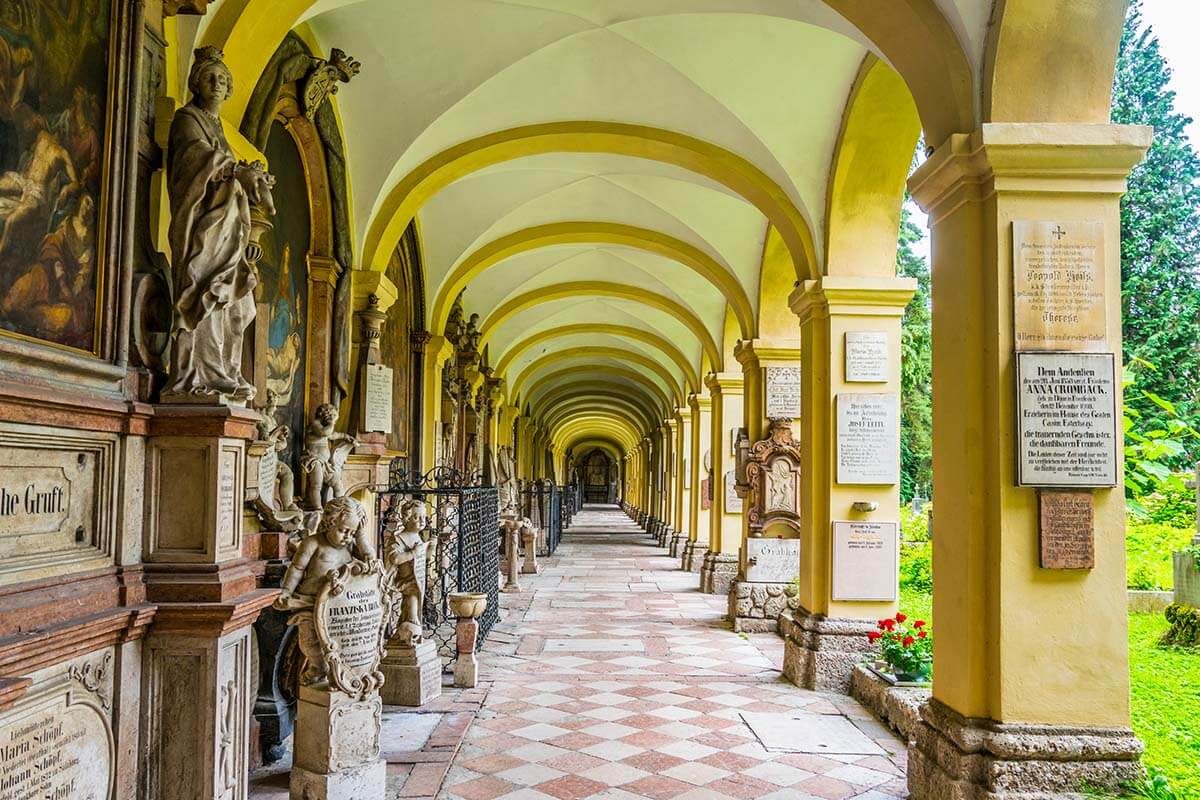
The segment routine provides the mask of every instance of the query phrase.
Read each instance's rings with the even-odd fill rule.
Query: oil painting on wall
[[[410,379],[412,315],[410,303],[413,270],[420,270],[419,256],[415,228],[410,224],[397,246],[388,267],[386,275],[397,289],[398,299],[389,311],[380,342],[382,359],[393,371],[393,397],[392,430],[388,438],[388,449],[407,454],[409,441],[411,377]]]
[[[256,289],[258,308],[257,325],[265,325],[268,350],[265,359],[266,389],[276,396],[278,404],[277,420],[290,428],[289,456],[295,470],[302,446],[305,421],[307,302],[307,261],[310,217],[307,186],[300,154],[292,137],[278,121],[271,128],[265,152],[277,182],[274,191],[276,210],[272,228],[262,238],[264,255],[259,264],[259,285]]]
[[[107,115],[109,33],[111,25],[111,0],[3,0],[0,4],[0,330],[89,351],[96,351],[98,297],[103,278],[100,242],[101,204]]]

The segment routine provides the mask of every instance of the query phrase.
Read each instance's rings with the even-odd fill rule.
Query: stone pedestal
[[[688,539],[687,532],[675,532],[670,538],[667,543],[669,557],[678,558],[682,556],[682,551]]]
[[[674,532],[670,525],[663,525],[660,529],[657,537],[656,542],[659,547],[664,547]]]
[[[877,628],[871,621],[853,619],[836,619],[808,613],[802,609],[784,611],[779,618],[779,631],[785,641],[783,675],[801,688],[823,691],[833,691],[849,694],[852,670],[871,649],[867,634]]]
[[[441,680],[442,666],[435,641],[427,640],[413,646],[387,644],[387,654],[380,665],[385,678],[380,693],[383,702],[389,705],[418,707],[441,695],[442,688]]]
[[[681,570],[699,573],[703,564],[703,557],[708,548],[708,541],[689,541],[684,546],[681,555]]]
[[[290,797],[296,800],[383,800],[386,788],[386,762],[380,756],[380,739],[382,704],[379,695],[370,695],[361,701],[340,691],[302,686],[298,700],[294,761],[290,778]]]
[[[1143,747],[1130,729],[1091,728],[1007,723],[965,718],[935,698],[920,707],[920,721],[909,744],[907,770],[909,792],[914,800],[977,800],[1045,800],[1082,797],[1079,789],[1084,784],[1116,790],[1122,782],[1140,779],[1143,771],[1138,760]]]
[[[776,583],[762,583],[734,580],[730,586],[728,594],[728,615],[735,632],[773,632],[779,628],[779,618],[787,606],[786,584]]]
[[[524,559],[520,570],[522,574],[538,574],[539,570],[537,562],[537,548],[538,530],[531,528],[525,528],[522,532],[521,536],[524,549]]]
[[[515,593],[520,592],[519,577],[520,566],[518,548],[519,535],[515,528],[505,531],[505,553],[506,557],[505,564],[506,582],[501,591],[507,593]]]
[[[738,555],[710,551],[705,554],[702,561],[700,572],[700,588],[702,592],[726,596],[729,592],[730,586],[738,571]]]
[[[478,677],[478,662],[475,652],[478,634],[478,621],[473,618],[460,618],[456,625],[456,637],[457,657],[454,670],[454,686],[460,688],[473,688],[477,685]]]

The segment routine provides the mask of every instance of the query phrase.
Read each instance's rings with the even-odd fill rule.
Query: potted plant
[[[877,624],[878,630],[868,633],[869,642],[878,645],[883,659],[898,682],[920,683],[929,682],[932,668],[932,640],[924,620],[915,620],[910,626],[905,624],[909,618],[902,613],[897,613],[895,617],[879,620]]]

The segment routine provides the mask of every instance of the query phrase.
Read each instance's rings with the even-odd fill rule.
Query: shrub
[[[1128,525],[1126,539],[1128,587],[1136,589],[1170,589],[1173,585],[1173,566],[1172,553],[1188,548],[1195,533],[1193,528],[1178,528],[1160,524]]]
[[[914,511],[906,504],[900,507],[900,517],[901,537],[904,542],[920,542],[929,541],[928,516],[925,510],[919,511]],[[932,508],[930,503],[926,508]]]
[[[899,578],[901,587],[923,593],[931,593],[933,589],[932,562],[932,544],[927,541],[922,542],[905,542],[901,545]]]
[[[1142,505],[1145,510],[1146,521],[1176,528],[1192,528],[1196,525],[1196,492],[1181,483],[1171,482],[1162,485],[1153,493],[1142,498]]]

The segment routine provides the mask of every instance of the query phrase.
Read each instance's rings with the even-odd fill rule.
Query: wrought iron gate
[[[393,459],[389,473],[389,485],[378,492],[376,515],[378,530],[377,546],[382,550],[386,513],[410,499],[425,503],[426,513],[421,535],[429,547],[423,609],[423,627],[432,632],[446,669],[457,656],[455,636],[456,619],[450,610],[448,598],[452,592],[477,592],[488,594],[487,608],[479,621],[478,650],[499,617],[499,564],[498,495],[495,487],[479,485],[479,476],[467,476],[453,469],[440,467],[421,475],[409,474],[404,458]]]
[[[542,534],[539,538],[538,556],[551,556],[557,549],[563,528],[563,496],[558,486],[548,481],[535,481],[526,486],[522,491],[521,506],[522,516],[528,517],[533,524]]]

